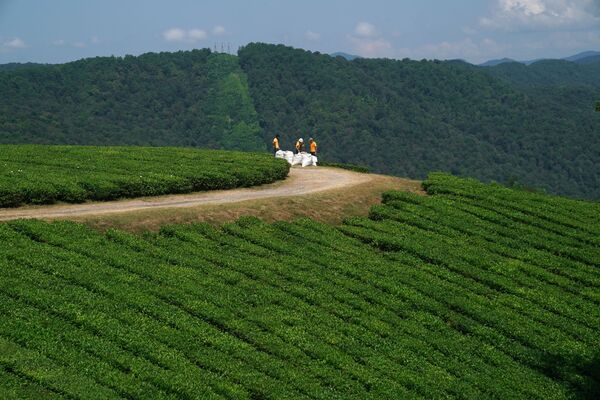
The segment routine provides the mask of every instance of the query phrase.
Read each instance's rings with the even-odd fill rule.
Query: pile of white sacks
[[[303,167],[312,166],[317,166],[317,161],[318,161],[317,157],[305,152],[302,152],[294,155],[292,151],[284,151],[280,150],[276,152],[275,157],[278,158],[285,159],[291,166],[300,165]]]

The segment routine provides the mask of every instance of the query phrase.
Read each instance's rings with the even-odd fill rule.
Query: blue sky
[[[180,0],[163,1],[153,0],[0,0],[0,63],[15,62],[64,62],[92,56],[139,54],[146,52],[185,50],[194,48],[230,46],[233,52],[240,45],[256,41],[282,44],[323,52],[342,51],[368,57],[462,59],[477,63],[493,58],[509,57],[519,59],[566,56],[585,50],[600,50],[600,0],[372,0],[368,1],[316,0],[238,0],[202,1]]]

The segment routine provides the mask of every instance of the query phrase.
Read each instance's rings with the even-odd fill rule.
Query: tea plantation
[[[358,399],[377,398],[511,398],[534,399],[598,398],[600,387],[600,204],[518,191],[435,173],[424,184],[429,196],[392,192],[384,194],[382,205],[374,207],[369,218],[351,218],[338,228],[306,219],[270,224],[249,217],[217,228],[206,225],[165,226],[160,233],[137,236],[114,230],[103,234],[70,222],[17,221],[0,225],[0,392],[3,398],[278,398]]]
[[[272,182],[286,177],[289,170],[287,163],[266,154],[174,148],[125,147],[45,146],[41,145],[0,145],[0,207],[8,207],[26,204],[45,204],[59,201],[76,203],[88,200],[111,200],[121,198],[146,196],[251,186]]]

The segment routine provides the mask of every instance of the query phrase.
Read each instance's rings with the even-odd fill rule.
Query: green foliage
[[[240,64],[248,76],[250,91],[267,137],[275,132],[283,135],[284,148],[291,147],[292,140],[300,134],[314,136],[319,144],[319,154],[329,161],[366,165],[379,172],[422,179],[429,171],[440,170],[489,181],[493,180],[506,183],[515,176],[523,186],[540,188],[549,192],[589,198],[600,198],[600,164],[596,161],[600,148],[600,137],[597,133],[600,122],[600,114],[594,112],[593,105],[597,98],[597,90],[588,86],[546,86],[522,89],[490,75],[490,70],[459,62],[360,59],[352,61],[285,47],[262,44],[251,44],[240,50]]]
[[[361,166],[352,164],[342,163],[341,163],[319,162],[319,166],[328,167],[332,167],[344,169],[356,172],[363,173],[370,173],[371,171],[369,167]]]
[[[315,137],[319,145],[319,155],[332,162],[364,165],[377,172],[422,179],[429,171],[438,170],[488,181],[514,183],[552,193],[592,199],[600,199],[600,135],[600,114],[593,109],[598,99],[600,63],[578,64],[561,61],[541,61],[529,66],[505,64],[485,69],[462,62],[358,59],[351,60],[274,45],[251,44],[240,50],[239,57],[202,50],[175,53],[145,54],[138,57],[100,57],[59,65],[12,64],[0,68],[0,143],[175,146],[262,151],[269,149],[273,134],[281,134],[281,148],[291,150],[297,137]]]
[[[127,197],[152,196],[166,194],[251,186],[272,182],[287,177],[289,164],[265,154],[179,148],[113,147],[50,146],[38,145],[0,145],[0,207],[15,206],[23,204],[41,204],[59,201],[70,202],[81,202],[87,200],[109,200]]]
[[[158,233],[139,236],[113,230],[103,234],[70,222],[14,221],[0,226],[0,392],[19,398],[345,398],[596,398],[600,389],[598,371],[600,356],[600,299],[599,204],[523,192],[435,173],[425,182],[430,197],[398,192],[386,192],[383,204],[372,209],[370,218],[352,218],[339,228],[305,219],[268,225],[253,217],[217,228],[205,224],[167,226]]]
[[[561,60],[541,60],[530,65],[526,65],[519,63],[505,63],[492,67],[485,67],[483,70],[491,75],[504,80],[516,86],[522,87],[543,86],[588,86],[596,89],[600,88],[600,61],[582,64]]]
[[[215,54],[206,49],[187,52],[147,54],[137,57],[100,57],[59,65],[22,66],[0,70],[0,137],[0,143],[33,143],[56,144],[180,146],[239,150],[262,151],[266,149],[258,127],[258,118],[248,93],[247,83],[235,57],[227,54]]]

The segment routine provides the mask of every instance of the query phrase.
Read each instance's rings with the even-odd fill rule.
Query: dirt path
[[[79,217],[134,212],[138,211],[171,208],[184,208],[208,205],[216,205],[271,198],[301,196],[314,193],[350,188],[372,181],[376,175],[362,174],[335,168],[317,168],[291,168],[289,177],[284,181],[258,187],[239,189],[153,197],[106,202],[93,202],[81,204],[64,204],[45,206],[32,206],[10,209],[0,209],[0,221],[28,218],[46,219]]]

